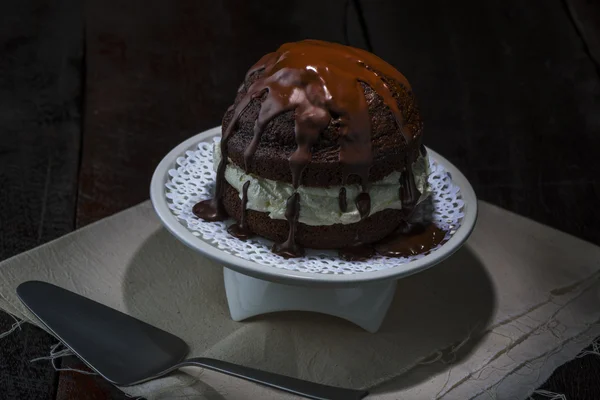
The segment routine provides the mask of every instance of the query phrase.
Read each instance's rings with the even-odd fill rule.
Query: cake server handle
[[[369,391],[348,389],[325,385],[307,381],[274,373],[264,371],[219,360],[207,358],[191,358],[180,363],[172,368],[172,370],[187,366],[196,366],[219,372],[259,384],[274,388],[311,399],[320,400],[359,400],[365,397]]]

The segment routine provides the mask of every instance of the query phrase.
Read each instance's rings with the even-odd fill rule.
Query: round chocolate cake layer
[[[240,221],[228,229],[232,235],[243,238],[252,232],[277,241],[272,251],[285,257],[297,257],[303,254],[302,246],[321,248],[337,248],[378,241],[393,231],[418,203],[422,194],[417,186],[413,167],[422,151],[422,122],[410,85],[404,76],[393,67],[372,53],[348,46],[316,40],[305,40],[282,45],[274,52],[266,54],[250,68],[234,102],[224,117],[214,197],[194,205],[194,213],[206,221],[219,221],[231,216]],[[246,209],[236,189],[227,183],[226,174],[235,173],[235,169],[227,166],[231,162],[244,172],[238,179],[244,180],[242,196],[247,201],[249,183],[253,178],[276,184],[292,184],[293,193],[286,192],[285,219],[271,219],[268,214]],[[325,223],[330,213],[323,214],[314,226],[299,223],[302,212],[301,187],[336,187],[334,196],[338,206],[334,212],[347,213],[350,201],[361,219],[355,223],[330,225]],[[382,203],[372,204],[371,191],[377,192],[374,183],[397,171],[397,196],[392,201],[402,206],[402,212],[390,207],[372,214]],[[347,185],[360,184],[360,192],[348,198]],[[318,203],[319,193],[311,193],[304,203],[313,199]],[[276,216],[282,218],[279,209]]]
[[[401,223],[403,219],[403,211],[389,209],[373,214],[357,223],[344,225],[338,224],[323,226],[310,226],[298,222],[296,236],[296,243],[302,246],[317,249],[336,249],[350,246],[358,242],[363,243],[373,243],[381,240],[393,232]],[[250,231],[279,243],[287,239],[289,232],[289,223],[285,220],[271,219],[267,213],[246,209],[246,224]],[[230,216],[239,221],[242,215],[242,202],[237,191],[226,182],[224,189],[223,198],[223,205]]]
[[[422,122],[415,99],[410,87],[382,74],[381,78],[389,88],[404,118],[404,129],[414,139],[407,145],[405,140],[393,114],[380,95],[367,84],[360,82],[367,103],[371,126],[371,137],[373,161],[369,173],[369,182],[378,181],[394,171],[402,171],[409,163],[413,163],[418,157],[422,134]],[[238,124],[228,143],[228,156],[235,164],[260,177],[292,183],[292,175],[289,160],[290,156],[298,147],[295,131],[295,111],[288,111],[277,116],[265,127],[253,157],[245,165],[244,154],[254,136],[255,125],[266,93],[252,100],[244,113],[240,116]],[[341,185],[343,181],[342,166],[339,160],[340,119],[333,115],[329,124],[321,133],[319,139],[312,148],[312,158],[303,171],[300,184],[307,186],[330,186]],[[240,88],[234,104],[226,113],[223,120],[223,130],[227,129],[232,119],[235,108],[247,93],[249,87],[262,76],[263,70],[258,70],[249,76]],[[355,175],[350,175],[345,184],[360,183],[359,178]]]

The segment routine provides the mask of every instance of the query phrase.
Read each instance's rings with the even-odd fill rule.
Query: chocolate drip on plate
[[[237,126],[240,116],[248,108],[252,96],[245,96],[234,110],[233,118],[227,128],[223,131],[221,143],[220,147],[221,151],[221,158],[217,169],[215,185],[215,193],[212,199],[201,202],[195,205],[193,209],[194,214],[200,218],[209,221],[220,221],[225,220],[228,216],[223,204],[222,199],[224,189],[225,177],[225,173],[228,157],[228,148],[227,144],[231,136],[233,131]]]
[[[296,244],[295,237],[298,221],[300,208],[299,201],[299,194],[296,192],[289,197],[286,204],[286,209],[285,216],[290,226],[289,235],[286,241],[280,244],[275,244],[272,249],[273,253],[277,254],[285,258],[290,258],[299,257],[304,255],[304,251],[302,247]]]
[[[213,199],[205,200],[200,202],[195,205],[192,210],[193,214],[202,219],[208,221],[212,222],[225,220],[227,218],[227,214],[222,206],[215,202],[213,197]]]
[[[252,236],[253,233],[250,230],[247,224],[247,204],[248,200],[247,195],[248,188],[250,184],[249,180],[244,183],[242,191],[241,210],[241,216],[240,221],[233,224],[228,227],[228,233],[237,238],[244,240]]]
[[[373,246],[368,244],[359,244],[354,246],[343,248],[338,251],[339,257],[347,261],[364,261],[371,258],[375,255],[375,250]]]
[[[407,232],[401,228],[391,235],[375,245],[375,249],[378,254],[389,257],[407,257],[425,253],[432,250],[444,240],[446,232],[438,227],[434,224],[430,224],[426,226],[419,225],[413,226],[411,230]]]

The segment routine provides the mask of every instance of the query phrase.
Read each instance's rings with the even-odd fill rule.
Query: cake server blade
[[[139,320],[126,314],[54,285],[37,281],[30,281],[22,284],[16,289],[20,299],[26,306],[44,325],[53,334],[76,355],[91,368],[110,382],[120,386],[129,386],[159,377],[185,366],[196,366],[209,369],[313,399],[362,399],[368,392],[360,390],[347,389],[319,384],[218,360],[206,358],[184,359],[189,350],[187,344],[176,336]]]

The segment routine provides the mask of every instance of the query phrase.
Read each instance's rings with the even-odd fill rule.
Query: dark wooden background
[[[600,5],[590,0],[492,0],[488,1],[312,0],[210,1],[118,0],[25,0],[0,3],[0,261],[147,199],[150,175],[158,161],[177,143],[199,131],[218,125],[247,69],[259,57],[284,42],[308,38],[336,41],[370,49],[407,75],[420,102],[425,122],[426,144],[453,161],[471,181],[480,198],[595,243],[600,243],[600,162],[595,158],[600,150]],[[126,399],[116,389],[96,378],[65,372],[58,374],[45,362],[31,364],[28,360],[47,353],[54,341],[40,330],[26,325],[22,330],[0,341],[0,399]],[[542,388],[565,394],[568,399],[600,399],[600,358],[588,356],[562,366]],[[0,314],[0,333],[8,329],[13,321],[7,314]],[[73,360],[62,360],[62,366],[82,366]]]

